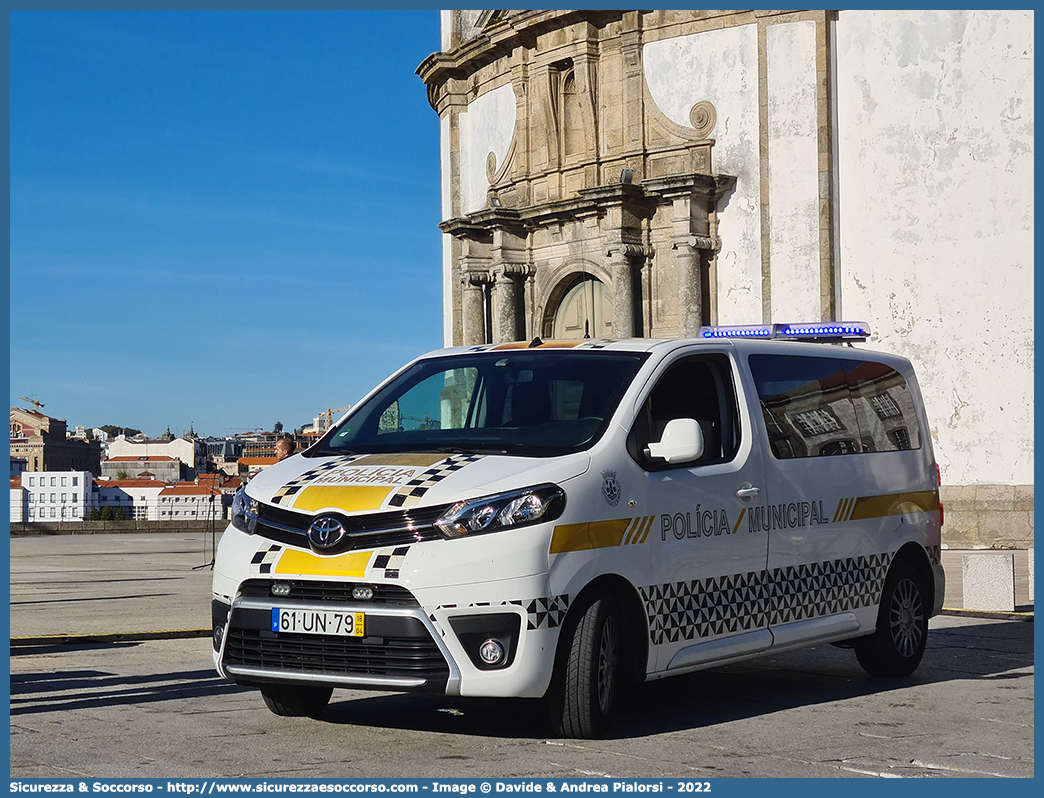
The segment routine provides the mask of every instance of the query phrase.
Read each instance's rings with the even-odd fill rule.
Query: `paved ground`
[[[51,642],[11,647],[11,773],[13,777],[351,777],[608,776],[741,777],[922,776],[1033,776],[1033,624],[1012,616],[975,617],[958,611],[932,620],[929,645],[921,668],[910,679],[887,681],[866,678],[850,651],[822,646],[645,685],[633,707],[601,742],[549,739],[541,705],[534,701],[494,701],[340,691],[320,720],[280,719],[269,713],[257,693],[218,679],[213,671],[209,637],[143,640],[135,632],[203,628],[209,624],[210,541],[197,534],[24,538],[11,540],[11,635],[127,634],[123,641]],[[947,552],[948,570],[960,572],[960,554]]]
[[[1033,623],[942,615],[932,621],[927,656],[914,677],[893,682],[866,678],[850,652],[827,645],[645,685],[632,712],[621,718],[604,741],[551,740],[538,701],[501,701],[339,691],[321,719],[281,719],[268,712],[258,694],[219,680],[211,668],[209,639],[199,638],[76,647],[66,645],[25,649],[11,660],[11,777],[543,777],[815,777],[902,776],[941,777],[1031,777],[1033,773]]]

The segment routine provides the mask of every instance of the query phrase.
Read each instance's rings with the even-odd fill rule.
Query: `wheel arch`
[[[649,645],[649,625],[644,604],[638,591],[628,579],[615,573],[601,575],[589,582],[571,603],[564,624],[569,625],[583,612],[596,595],[607,594],[615,599],[621,615],[627,644],[624,648],[625,683],[632,687],[644,681],[648,667]]]
[[[893,559],[890,569],[898,562],[906,562],[912,566],[922,581],[925,592],[925,600],[931,610],[931,598],[935,592],[935,578],[932,566],[925,547],[914,542],[908,542],[899,549]]]

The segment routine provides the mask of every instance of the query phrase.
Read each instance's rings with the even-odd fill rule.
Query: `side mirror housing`
[[[647,452],[650,456],[662,459],[669,463],[684,462],[697,459],[703,454],[705,445],[702,431],[697,420],[686,418],[673,419],[667,423],[660,441],[648,444]]]

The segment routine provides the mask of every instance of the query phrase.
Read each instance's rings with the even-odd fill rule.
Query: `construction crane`
[[[337,413],[349,410],[352,406],[341,407],[343,408],[332,409],[328,404],[328,410],[321,414],[321,416],[325,416],[325,420],[324,431],[330,428],[333,413]]]
[[[34,405],[34,412],[39,413],[41,408],[46,405],[38,400],[38,395],[34,394],[34,397],[32,398],[20,395],[20,399],[26,402]]]

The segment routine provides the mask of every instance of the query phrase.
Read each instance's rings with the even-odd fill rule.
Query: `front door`
[[[749,528],[748,511],[764,498],[763,450],[752,433],[749,413],[736,402],[738,374],[728,353],[682,356],[667,366],[642,404],[628,442],[631,456],[647,473],[647,514],[655,514],[652,530],[653,583],[641,587],[650,623],[650,642],[654,655],[649,661],[655,671],[676,670],[763,650],[770,646],[768,594],[766,585],[767,535]],[[647,444],[658,441],[668,420],[688,417],[700,423],[705,451],[693,461],[670,464],[648,455]]]
[[[561,340],[612,337],[613,311],[611,299],[605,285],[594,277],[586,275],[566,292],[554,317],[553,338]]]

